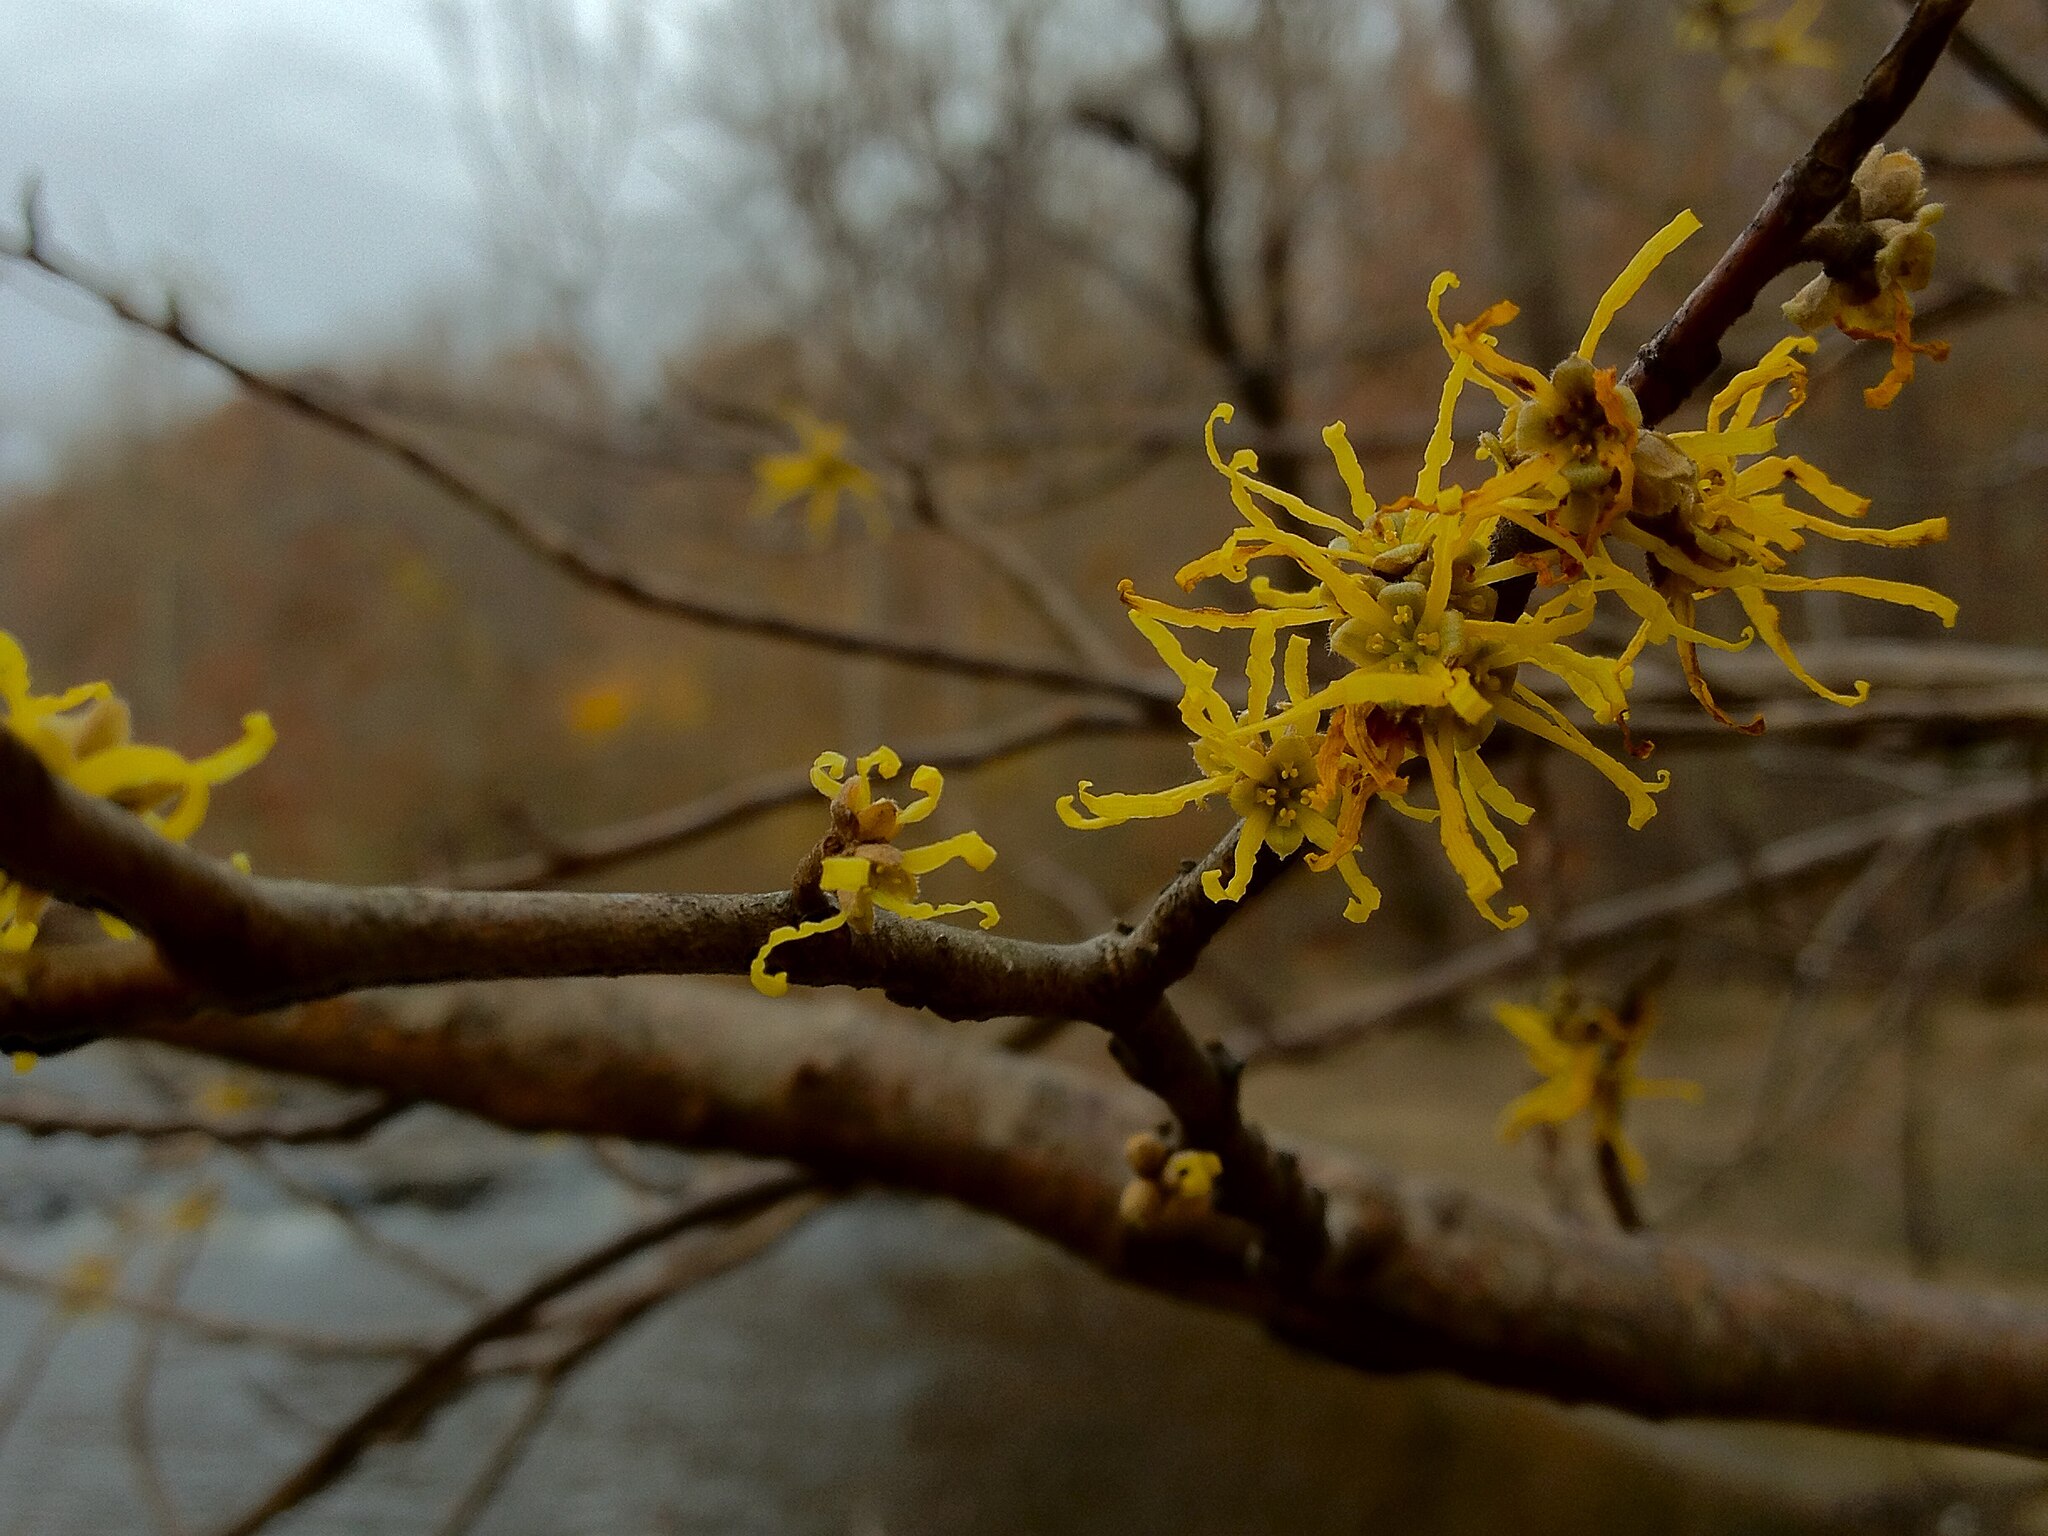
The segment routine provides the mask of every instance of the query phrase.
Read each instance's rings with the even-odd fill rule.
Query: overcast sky
[[[0,0],[0,221],[16,230],[15,189],[40,174],[52,234],[142,295],[174,285],[196,327],[271,367],[345,358],[403,338],[427,316],[461,312],[482,266],[477,202],[424,0]],[[149,418],[168,396],[188,406],[205,375],[166,360],[147,337],[123,336],[111,321],[9,262],[0,269],[0,485],[47,477],[64,442],[94,420]]]

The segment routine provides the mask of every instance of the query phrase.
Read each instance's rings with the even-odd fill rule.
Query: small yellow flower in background
[[[848,456],[849,429],[839,424],[823,422],[805,412],[792,413],[790,421],[799,441],[794,452],[766,455],[755,461],[756,490],[754,515],[765,516],[801,498],[807,498],[806,514],[812,539],[822,544],[834,531],[842,500],[849,497],[861,505],[872,534],[879,537],[888,530],[881,508],[879,484],[873,474]]]
[[[1642,1159],[1626,1135],[1622,1120],[1629,1099],[1659,1097],[1696,1101],[1702,1092],[1697,1084],[1685,1080],[1640,1078],[1635,1065],[1655,1026],[1654,1012],[1647,995],[1635,997],[1623,1010],[1585,1005],[1569,987],[1559,987],[1544,1007],[1502,1003],[1494,1009],[1496,1019],[1521,1043],[1530,1066],[1546,1080],[1509,1103],[1500,1118],[1499,1135],[1510,1142],[1538,1124],[1561,1126],[1588,1114],[1595,1147],[1611,1147],[1631,1185],[1641,1182],[1645,1172]]]
[[[274,1104],[277,1095],[267,1082],[244,1073],[228,1073],[210,1077],[199,1087],[192,1100],[194,1107],[208,1117],[226,1120]]]
[[[276,741],[268,716],[256,712],[243,717],[241,739],[214,753],[192,761],[169,749],[132,742],[129,710],[105,682],[82,685],[52,696],[32,693],[27,658],[14,637],[0,630],[0,722],[38,755],[48,769],[79,791],[108,800],[140,816],[151,828],[172,841],[185,842],[203,823],[213,786],[233,779],[262,761]],[[33,943],[48,897],[0,875],[0,952],[25,950]],[[109,932],[125,936],[125,927],[108,919]]]
[[[577,735],[596,738],[615,734],[630,722],[639,707],[639,690],[632,682],[623,680],[605,680],[588,685],[571,695],[565,704],[564,719],[569,729]]]
[[[60,1291],[57,1303],[61,1311],[74,1316],[82,1316],[103,1308],[112,1295],[120,1273],[121,1261],[110,1253],[88,1252],[76,1255],[68,1262],[59,1278]]]
[[[767,970],[768,956],[781,945],[848,926],[861,933],[872,931],[877,908],[914,922],[973,910],[981,915],[981,928],[993,927],[999,919],[998,908],[986,900],[933,904],[920,901],[919,879],[958,859],[978,872],[989,868],[997,854],[981,835],[970,830],[922,847],[901,849],[894,844],[900,829],[923,821],[937,808],[943,791],[943,775],[935,767],[921,766],[912,773],[909,786],[919,797],[906,805],[875,796],[872,779],[892,780],[903,768],[899,755],[885,746],[858,759],[849,775],[845,755],[826,751],[813,762],[811,783],[831,801],[831,826],[818,848],[818,888],[832,895],[839,909],[830,916],[775,928],[754,958],[750,972],[754,986],[768,996],[782,996],[788,989],[787,975]]]
[[[33,1070],[38,1063],[39,1057],[37,1053],[25,1050],[11,1052],[10,1058],[12,1069],[17,1075],[25,1075]]]
[[[221,1194],[216,1186],[205,1184],[194,1187],[179,1197],[164,1214],[165,1226],[172,1232],[189,1234],[201,1231],[210,1225],[217,1215],[221,1204]]]
[[[1763,14],[1763,0],[1686,0],[1676,21],[1677,35],[1683,46],[1720,55],[1728,67],[1722,83],[1723,95],[1731,100],[1740,95],[1751,79],[1766,72],[1788,68],[1833,69],[1836,61],[1833,47],[1809,34],[1824,7],[1826,0],[1795,0],[1777,14]]]
[[[1921,162],[1908,151],[1889,151],[1881,144],[1873,147],[1853,175],[1851,189],[1833,215],[1808,239],[1829,266],[1782,306],[1785,317],[1809,333],[1832,324],[1853,339],[1890,341],[1892,360],[1884,380],[1864,392],[1867,407],[1887,408],[1914,375],[1916,354],[1944,361],[1951,350],[1946,342],[1917,342],[1912,339],[1913,295],[1930,282],[1936,253],[1934,226],[1944,214],[1944,205],[1926,202],[1925,173]]]

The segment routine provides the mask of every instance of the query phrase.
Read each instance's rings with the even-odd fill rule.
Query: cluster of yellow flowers
[[[268,716],[257,712],[243,717],[241,738],[226,747],[193,761],[168,748],[133,742],[128,708],[105,681],[83,685],[50,696],[33,693],[26,656],[14,637],[0,630],[0,723],[35,752],[51,773],[86,794],[106,799],[140,816],[155,832],[181,843],[199,829],[209,806],[211,788],[251,769],[267,755],[277,738]],[[49,897],[0,873],[0,953],[25,951],[34,941]],[[101,919],[111,932],[124,937],[128,930],[110,917]]]
[[[1496,779],[1480,750],[1502,723],[1584,759],[1626,797],[1630,826],[1644,825],[1669,774],[1646,779],[1601,747],[1526,678],[1546,671],[1602,725],[1625,725],[1634,663],[1647,646],[1672,644],[1698,703],[1727,724],[1697,665],[1697,647],[1737,650],[1758,636],[1808,688],[1845,705],[1868,693],[1834,691],[1807,672],[1787,641],[1774,595],[1829,590],[1919,607],[1953,623],[1955,604],[1927,588],[1857,576],[1797,576],[1786,567],[1809,535],[1898,548],[1942,538],[1942,519],[1886,530],[1859,525],[1870,504],[1778,446],[1778,428],[1804,401],[1806,337],[1788,338],[1714,396],[1700,431],[1648,431],[1630,388],[1593,361],[1608,325],[1660,262],[1700,226],[1687,211],[1650,240],[1601,299],[1576,353],[1548,374],[1505,356],[1494,333],[1517,313],[1503,301],[1461,325],[1444,322],[1440,301],[1458,280],[1447,271],[1433,282],[1427,303],[1450,366],[1413,494],[1377,505],[1341,424],[1323,433],[1351,503],[1340,516],[1260,479],[1252,450],[1224,456],[1213,433],[1233,413],[1220,405],[1209,421],[1208,452],[1241,521],[1219,546],[1177,572],[1182,590],[1219,578],[1245,590],[1245,607],[1175,606],[1121,588],[1135,625],[1182,681],[1181,716],[1192,735],[1196,777],[1164,792],[1100,794],[1086,780],[1056,808],[1067,825],[1089,829],[1173,813],[1223,795],[1242,819],[1231,877],[1206,874],[1210,898],[1235,901],[1247,891],[1261,848],[1288,857],[1307,844],[1311,869],[1336,869],[1351,891],[1345,915],[1363,922],[1380,899],[1356,862],[1364,815],[1373,799],[1437,825],[1443,848],[1476,909],[1501,928],[1521,922],[1527,909],[1493,907],[1516,856],[1501,823],[1524,824],[1533,812]],[[1457,402],[1471,386],[1490,392],[1504,409],[1500,428],[1477,443],[1487,476],[1472,488],[1446,482]],[[1175,631],[1244,632],[1248,640],[1243,705],[1224,696],[1216,667],[1185,652]],[[1618,603],[1636,621],[1632,638],[1613,656],[1584,648],[1602,599]],[[1699,605],[1726,592],[1750,621],[1734,640],[1699,627]],[[1536,573],[1545,599],[1525,614],[1503,615],[1500,585]],[[1426,772],[1434,806],[1409,802],[1410,776]],[[1292,568],[1288,585],[1251,572],[1260,561]]]

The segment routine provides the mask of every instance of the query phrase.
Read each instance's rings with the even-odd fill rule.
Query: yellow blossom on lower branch
[[[1119,1200],[1120,1217],[1132,1227],[1168,1230],[1208,1215],[1213,1210],[1217,1184],[1223,1173],[1222,1159],[1215,1153],[1197,1149],[1170,1150],[1160,1136],[1142,1132],[1126,1141],[1125,1159],[1134,1177],[1125,1185]]]
[[[27,658],[14,636],[0,630],[0,723],[33,750],[50,772],[83,793],[105,799],[139,816],[152,829],[172,841],[185,842],[202,826],[212,787],[241,775],[262,761],[276,741],[268,716],[257,712],[243,717],[241,738],[215,753],[190,761],[169,748],[133,742],[128,707],[105,682],[88,683],[50,696],[33,692]],[[48,896],[0,875],[0,952],[25,950],[34,942]],[[127,928],[103,916],[110,931],[126,937]]]
[[[897,753],[880,746],[856,761],[849,775],[844,755],[826,751],[813,762],[811,783],[831,801],[831,825],[816,851],[815,886],[832,897],[838,909],[826,917],[775,928],[754,958],[749,972],[754,986],[768,996],[782,996],[788,989],[787,974],[768,970],[769,955],[784,944],[847,927],[865,934],[873,929],[877,908],[913,922],[970,911],[980,914],[983,929],[994,926],[1000,916],[994,903],[980,900],[933,904],[920,901],[919,879],[956,860],[984,872],[997,854],[979,833],[967,831],[921,847],[902,849],[894,843],[900,829],[923,821],[937,808],[943,791],[943,775],[935,767],[921,766],[912,773],[909,785],[918,797],[905,805],[875,794],[872,781],[894,779],[903,766]]]
[[[1529,1064],[1545,1081],[1512,1101],[1501,1115],[1499,1131],[1504,1140],[1513,1140],[1537,1125],[1563,1126],[1582,1115],[1589,1116],[1595,1146],[1611,1148],[1631,1185],[1642,1182],[1644,1163],[1626,1134],[1623,1123],[1626,1103],[1633,1098],[1659,1097],[1698,1100],[1701,1088],[1688,1080],[1639,1078],[1634,1067],[1655,1025],[1654,1012],[1647,997],[1637,997],[1621,1009],[1585,1005],[1570,988],[1560,987],[1544,1007],[1503,1003],[1494,1009],[1496,1019],[1522,1044]]]

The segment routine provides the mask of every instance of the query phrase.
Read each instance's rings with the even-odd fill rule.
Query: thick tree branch
[[[639,974],[742,974],[772,929],[803,916],[796,894],[690,895],[440,891],[398,887],[355,888],[252,877],[159,837],[136,817],[58,782],[20,738],[0,730],[0,800],[12,813],[0,827],[0,867],[32,886],[124,918],[154,942],[49,948],[0,961],[0,1045],[37,1050],[136,1028],[148,1019],[214,1007],[247,1012],[371,988],[464,980]],[[1272,1256],[1297,1266],[1322,1252],[1321,1199],[1239,1113],[1236,1062],[1195,1040],[1164,1000],[1236,909],[1202,894],[1202,874],[1230,866],[1235,833],[1170,883],[1137,926],[1069,945],[1020,941],[940,924],[880,919],[871,934],[843,928],[792,948],[788,971],[801,984],[881,987],[893,1000],[956,1020],[1024,1015],[1081,1018],[1104,1028],[1132,1078],[1167,1101],[1193,1143],[1225,1157],[1224,1203],[1265,1228]],[[1284,866],[1265,858],[1249,894],[1262,890]]]
[[[1301,1347],[1373,1369],[1441,1369],[1566,1400],[1602,1402],[1652,1416],[1687,1414],[1795,1421],[2048,1452],[2048,1311],[1925,1286],[1833,1278],[1684,1243],[1552,1227],[1464,1195],[1396,1178],[1339,1155],[1303,1152],[1303,1162],[1331,1198],[1336,1247],[1305,1281],[1255,1268],[1248,1229],[1222,1218],[1176,1240],[1132,1231],[1119,1218],[1123,1139],[1157,1112],[1136,1089],[1061,1065],[980,1051],[927,1029],[652,981],[424,991],[324,1004],[284,1019],[208,1014],[150,1025],[150,1037],[253,1064],[449,1105],[516,1128],[563,1130],[791,1158],[847,1181],[871,1181],[957,1200],[1047,1237],[1103,1268],[1160,1289],[1259,1316]]]

